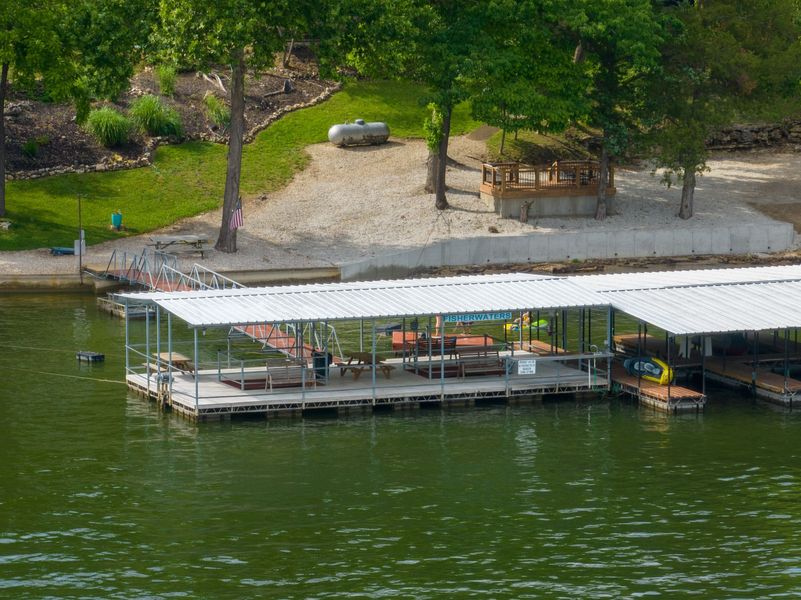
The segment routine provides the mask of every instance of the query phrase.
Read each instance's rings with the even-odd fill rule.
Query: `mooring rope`
[[[101,382],[120,384],[126,385],[126,382],[121,380],[115,380],[84,376],[61,373],[33,370],[16,367],[5,366],[2,368],[9,370],[13,370],[36,374],[79,379]]]

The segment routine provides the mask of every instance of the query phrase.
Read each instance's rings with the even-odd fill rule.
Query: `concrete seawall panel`
[[[776,222],[756,225],[741,225],[703,229],[677,229],[651,228],[598,232],[567,232],[535,233],[523,236],[506,236],[500,235],[442,241],[420,248],[378,256],[341,265],[342,281],[403,276],[421,268],[448,266],[546,262],[589,259],[744,254],[782,251],[793,247],[795,235],[791,223]]]

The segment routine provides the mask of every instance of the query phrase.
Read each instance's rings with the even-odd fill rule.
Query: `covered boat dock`
[[[121,294],[121,302],[146,309],[145,340],[131,341],[126,320],[126,374],[129,387],[195,420],[240,413],[295,414],[311,409],[364,410],[384,407],[399,410],[427,404],[462,406],[483,400],[515,402],[544,395],[606,392],[613,387],[665,413],[702,410],[707,397],[707,380],[743,388],[765,400],[792,407],[801,388],[801,347],[797,341],[801,318],[801,265],[560,277],[528,274],[477,275],[392,281],[316,284],[276,287]],[[676,376],[660,384],[623,367],[624,359],[661,359]],[[176,319],[188,324],[191,339],[178,340],[172,331]],[[252,350],[254,340],[263,346],[242,354],[242,338]],[[223,337],[211,343],[206,330],[220,332]]]
[[[603,340],[610,339],[611,307],[592,305],[598,294],[583,289],[572,280],[527,274],[507,274],[352,283],[313,284],[294,286],[121,294],[122,302],[146,307],[145,341],[131,340],[131,328],[126,320],[126,376],[129,387],[195,420],[244,413],[291,415],[314,409],[360,410],[384,407],[403,410],[426,404],[461,407],[482,400],[520,401],[547,394],[570,394],[608,390],[611,353]],[[247,333],[246,344],[262,340],[264,353],[243,357],[236,341]],[[193,339],[177,342],[172,323],[177,319],[188,324]],[[225,333],[225,348],[217,337],[209,349],[207,329]],[[273,342],[280,331],[281,347]]]

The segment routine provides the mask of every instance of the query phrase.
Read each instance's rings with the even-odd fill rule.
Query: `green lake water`
[[[0,598],[398,598],[618,598],[622,597],[781,598],[801,596],[801,415],[723,391],[714,393],[704,415],[670,417],[643,410],[624,400],[566,401],[523,407],[492,406],[458,410],[280,421],[251,420],[194,425],[129,394],[122,381],[124,323],[96,311],[93,297],[0,295]],[[106,353],[105,364],[79,367],[73,354],[80,348]]]

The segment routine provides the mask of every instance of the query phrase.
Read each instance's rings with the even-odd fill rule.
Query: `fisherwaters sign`
[[[512,317],[512,312],[489,312],[487,313],[479,313],[453,314],[445,315],[444,319],[446,323],[467,322],[498,321],[510,320]]]

